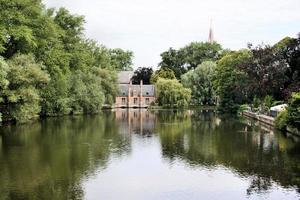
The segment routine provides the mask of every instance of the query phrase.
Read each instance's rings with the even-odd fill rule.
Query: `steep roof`
[[[131,90],[131,94],[132,96],[132,92],[136,92],[139,96],[141,87],[140,85],[139,85],[119,84],[119,96],[128,96],[129,88],[130,86]],[[155,96],[155,86],[153,85],[142,85],[142,95],[145,97],[150,97]]]
[[[134,73],[133,71],[120,71],[118,74],[118,83],[121,84],[126,84],[130,83],[130,81]]]

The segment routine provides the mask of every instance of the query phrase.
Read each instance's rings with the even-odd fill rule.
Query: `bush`
[[[287,110],[288,111],[287,118],[287,124],[292,127],[297,129],[300,130],[300,92],[296,93],[293,93],[292,97],[289,101],[289,106]]]
[[[191,98],[191,90],[183,87],[183,86],[178,80],[174,79],[167,79],[159,78],[156,84],[157,98],[157,102],[160,106],[167,107],[174,107],[178,108],[179,107],[183,107],[187,106]]]
[[[275,121],[275,127],[278,129],[283,131],[286,130],[287,124],[287,118],[288,112],[289,111],[285,110],[281,112],[280,112],[277,117]]]
[[[249,105],[245,104],[241,105],[240,106],[238,112],[242,112],[250,109]]]

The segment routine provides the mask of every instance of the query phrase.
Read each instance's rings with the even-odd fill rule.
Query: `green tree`
[[[118,87],[117,78],[117,74],[116,72],[111,70],[98,68],[94,67],[93,70],[92,70],[95,75],[100,78],[100,83],[102,91],[105,97],[105,99],[104,103],[107,104],[112,105],[114,102],[119,89]]]
[[[294,93],[289,101],[289,105],[287,109],[288,112],[287,117],[287,125],[288,125],[292,127],[297,128],[299,131],[300,129],[300,92],[296,93]]]
[[[299,33],[297,38],[294,38],[286,37],[273,46],[273,48],[281,54],[283,55],[283,57],[289,65],[288,69],[287,69],[285,74],[288,79],[287,78],[284,84],[284,97],[286,100],[290,98],[293,92],[296,92],[300,90],[300,33]]]
[[[112,104],[117,91],[117,83],[115,70],[126,70],[131,69],[133,53],[129,51],[125,51],[121,49],[110,49],[98,44],[94,41],[86,38],[83,33],[84,27],[85,17],[70,13],[66,8],[54,9],[46,9],[40,0],[23,0],[25,1],[14,0],[8,1],[0,0],[0,55],[6,59],[10,66],[17,59],[19,63],[24,63],[30,65],[30,61],[41,67],[43,72],[47,72],[49,80],[41,87],[35,87],[24,84],[24,86],[16,86],[16,81],[11,74],[17,72],[14,68],[11,72],[10,68],[6,79],[5,71],[1,67],[0,74],[0,85],[2,101],[0,103],[2,113],[3,120],[19,120],[24,121],[28,120],[38,113],[42,116],[54,116],[80,112],[84,113],[91,112],[98,112],[103,103]],[[21,53],[33,55],[28,57],[17,55]],[[31,67],[25,74],[35,73]],[[10,81],[9,87],[5,89],[5,95],[3,87]],[[79,96],[80,92],[86,96],[80,100]],[[79,100],[78,106],[78,110],[73,108],[77,108],[76,100]],[[79,87],[87,89],[81,92]],[[38,82],[40,77],[34,79]],[[14,84],[16,88],[11,88]],[[79,88],[74,88],[77,84]],[[1,63],[5,63],[2,59]]]
[[[181,76],[181,80],[184,87],[190,88],[192,92],[192,99],[195,104],[213,104],[215,100],[215,96],[213,88],[213,79],[215,71],[216,65],[214,62],[210,61],[206,61],[201,64],[197,66],[194,70],[191,70]]]
[[[160,68],[159,70],[155,71],[152,75],[150,79],[150,82],[153,84],[155,84],[159,78],[168,79],[176,79],[175,73],[172,70],[168,68]]]
[[[71,109],[72,107],[71,114],[92,113],[98,113],[102,107],[103,104],[105,99],[101,86],[101,78],[91,73],[85,73],[79,70],[72,74],[70,78],[70,89]]]
[[[173,71],[177,79],[180,79],[180,76],[185,73],[186,73],[187,69],[184,66],[184,56],[182,51],[179,51],[172,48],[168,49],[170,50],[164,52],[160,54],[161,58],[162,61],[159,64],[159,66],[163,69],[165,68],[170,69]]]
[[[189,102],[191,97],[191,93],[190,89],[184,88],[182,84],[177,80],[175,79],[167,79],[159,78],[155,85],[156,85],[156,92],[157,92],[156,96],[158,104],[165,107],[182,107],[187,106]]]
[[[221,112],[230,113],[236,113],[239,107],[239,103],[240,104],[247,100],[247,95],[248,91],[245,89],[248,81],[246,72],[241,71],[241,66],[245,65],[251,57],[251,53],[247,50],[241,50],[239,51],[230,53],[225,56],[220,60],[217,63],[216,71],[213,83],[217,95],[218,95],[220,102],[218,107]]]
[[[111,59],[111,64],[115,70],[121,71],[125,71],[132,70],[132,64],[133,52],[129,51],[125,51],[121,49],[117,48],[119,49],[113,49],[109,50],[109,54]]]
[[[220,44],[213,42],[215,43],[201,42],[193,42],[178,50],[171,48],[169,50],[162,53],[161,56],[162,61],[160,62],[159,66],[163,68],[169,68],[173,70],[177,79],[180,79],[181,75],[185,73],[189,70],[194,69],[200,64],[205,61],[214,61],[218,60],[218,59],[222,53],[222,49]]]
[[[34,26],[37,22],[39,22],[42,11],[42,7],[40,1],[26,0],[22,1],[14,0],[9,1],[1,0],[0,3],[0,34],[1,32],[0,41],[0,52],[3,57],[8,58],[12,57],[16,52],[25,53],[29,53],[32,49],[36,47],[36,40]]]
[[[40,64],[35,62],[33,56],[18,55],[13,57],[9,62],[8,60],[9,70],[7,76],[9,83],[7,89],[3,93],[3,100],[2,104],[4,104],[5,110],[11,119],[21,122],[25,122],[34,118],[38,117],[41,109],[40,102],[41,101],[40,94],[40,90],[48,83],[50,79],[48,74],[43,70],[44,66]]]
[[[215,42],[211,43],[207,42],[193,42],[191,43],[180,50],[184,52],[184,58],[186,65],[187,69],[194,69],[200,64],[205,61],[217,61],[221,53],[222,48],[221,45]]]
[[[7,64],[1,56],[0,59],[0,106],[2,102],[3,104],[4,98],[3,100],[3,95],[4,91],[7,87],[9,83],[9,81],[7,79],[7,75],[9,68]],[[2,114],[0,111],[0,122],[2,122]]]

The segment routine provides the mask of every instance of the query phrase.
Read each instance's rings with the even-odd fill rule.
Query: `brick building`
[[[133,85],[131,79],[133,75],[133,71],[120,71],[118,75],[119,93],[116,97],[115,102],[115,107],[120,108],[144,108],[148,107],[151,103],[155,101],[155,89],[154,85],[144,85],[142,81],[141,81],[139,85]]]

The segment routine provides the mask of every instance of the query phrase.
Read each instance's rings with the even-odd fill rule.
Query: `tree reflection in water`
[[[221,165],[232,170],[242,177],[248,177],[252,180],[247,192],[248,194],[264,192],[268,191],[272,186],[272,181],[276,182],[284,187],[300,187],[300,153],[299,144],[294,142],[280,133],[274,133],[273,130],[262,126],[258,126],[255,122],[242,118],[234,118],[226,116],[225,117],[219,116],[213,111],[178,111],[171,115],[169,112],[160,112],[157,116],[159,123],[155,123],[155,130],[159,135],[162,147],[162,153],[164,157],[172,162],[175,158],[185,162],[190,166],[196,168],[200,166],[204,166],[208,168],[213,168]]]
[[[84,199],[85,191],[82,185],[84,181],[114,164],[114,160],[118,160],[123,157],[127,158],[132,151],[140,151],[132,148],[133,137],[137,137],[141,140],[148,138],[152,140],[158,139],[158,143],[161,147],[162,162],[166,161],[171,164],[175,162],[182,163],[190,169],[209,169],[211,174],[219,167],[229,170],[241,179],[246,179],[251,181],[246,192],[249,195],[265,193],[273,189],[275,183],[287,188],[300,188],[300,145],[291,138],[280,133],[274,132],[270,128],[244,118],[234,118],[227,116],[220,116],[213,111],[197,110],[174,110],[154,111],[134,109],[130,110],[122,109],[112,112],[105,112],[101,115],[91,116],[81,116],[54,118],[26,125],[14,125],[0,127],[0,199]]]

